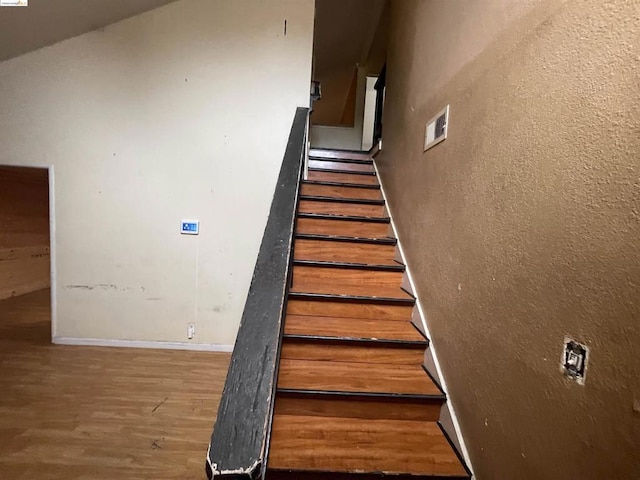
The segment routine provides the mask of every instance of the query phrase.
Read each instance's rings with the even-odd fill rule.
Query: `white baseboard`
[[[233,352],[233,345],[211,344],[204,344],[180,342],[141,341],[129,340],[96,339],[90,338],[55,337],[51,340],[55,344],[64,345],[87,346],[115,347],[126,348],[168,349],[173,350],[207,351],[212,352]]]

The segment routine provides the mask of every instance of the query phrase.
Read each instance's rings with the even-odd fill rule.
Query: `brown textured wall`
[[[16,167],[0,167],[0,300],[46,288],[50,286],[49,220],[48,173],[47,169]]]
[[[640,3],[636,0],[532,1],[506,0],[392,1],[387,100],[384,121],[384,149],[378,158],[381,175],[432,334],[475,471],[479,480],[639,479],[640,475],[640,126]],[[558,372],[563,336],[570,335],[592,347],[585,387],[568,381]],[[425,122],[449,102],[451,109],[448,139],[425,154],[422,150]]]

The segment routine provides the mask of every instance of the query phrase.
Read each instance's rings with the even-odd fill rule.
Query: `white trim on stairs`
[[[429,347],[435,366],[438,379],[445,394],[447,394],[448,390],[445,378],[442,372],[430,331],[426,320],[426,316],[411,273],[410,267],[407,263],[406,259],[390,208],[381,177],[374,157],[373,162],[374,167],[385,203],[390,222],[391,227],[397,240],[397,247],[403,262],[406,268],[405,273],[416,301],[416,306],[418,310],[425,335],[429,338]],[[455,431],[462,455],[465,461],[467,466],[472,473],[473,479],[473,470],[468,451],[460,429],[459,423],[452,403],[447,398],[447,405]]]

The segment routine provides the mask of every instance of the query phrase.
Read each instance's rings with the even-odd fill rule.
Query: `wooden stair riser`
[[[341,286],[377,287],[398,288],[401,284],[403,276],[403,272],[385,271],[375,271],[367,270],[326,267],[304,266],[293,266],[293,289],[297,291],[305,291],[307,287],[322,285],[326,285],[335,286],[338,291]]]
[[[389,265],[399,265],[394,259],[396,246],[391,245],[377,244],[355,243],[336,241],[322,240],[296,239],[294,249],[294,258],[297,260],[307,260],[341,262],[368,264]]]
[[[342,151],[328,150],[314,149],[310,149],[309,154],[309,158],[322,159],[341,159],[353,161],[363,161],[367,162],[371,161],[371,157],[368,152]]]
[[[300,200],[298,208],[298,213],[326,214],[352,216],[371,217],[387,217],[386,208],[382,205],[372,205],[352,203],[343,203],[326,201],[304,200]]]
[[[296,233],[304,234],[327,235],[364,238],[387,238],[389,224],[360,221],[352,221],[325,219],[303,218],[296,219]]]
[[[376,189],[364,188],[346,187],[327,185],[323,185],[307,184],[303,183],[301,187],[301,195],[319,196],[339,198],[359,199],[370,200],[380,200],[383,198],[380,190]]]
[[[355,318],[391,321],[410,322],[412,317],[413,306],[405,305],[387,305],[375,303],[353,302],[346,302],[327,300],[316,300],[298,299],[290,298],[287,303],[287,314],[294,315],[311,315],[321,317],[330,317]]]
[[[363,175],[351,173],[345,173],[329,172],[309,170],[307,179],[313,181],[322,181],[353,184],[372,185],[379,185],[377,177],[374,175]]]
[[[382,396],[389,397],[401,395],[408,396],[415,398],[434,397],[443,397],[442,391],[431,379],[420,365],[412,365],[389,363],[377,364],[349,361],[343,361],[281,358],[278,375],[277,388],[281,390],[289,390],[304,391],[308,393],[329,392],[333,394]]]
[[[319,341],[313,342],[302,340],[285,338],[282,345],[281,358],[286,359],[344,362],[352,362],[373,364],[422,365],[424,358],[424,347],[408,347],[390,346],[386,344],[378,344],[371,342],[356,343],[356,342],[340,344]]]
[[[375,171],[372,164],[363,161],[362,163],[333,161],[331,160],[327,160],[309,159],[308,164],[309,168],[314,168],[331,170],[344,171],[373,172]]]
[[[373,339],[422,343],[426,349],[429,343],[411,322],[385,321],[378,319],[368,319],[329,317],[298,315],[286,315],[284,334],[290,335],[330,338]]]
[[[333,395],[307,395],[283,394],[278,393],[275,404],[275,415],[296,415],[351,418],[403,420],[430,421],[438,421],[443,399],[397,399],[362,397],[345,398]]]

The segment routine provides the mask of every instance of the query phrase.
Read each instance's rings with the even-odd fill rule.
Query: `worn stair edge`
[[[300,195],[300,200],[315,201],[322,202],[343,203],[347,203],[369,205],[375,205],[384,206],[386,202],[382,199],[363,199],[340,197],[321,196],[307,195]]]
[[[379,238],[373,237],[359,237],[339,236],[331,235],[309,234],[302,234],[298,233],[295,237],[299,239],[317,240],[326,241],[349,242],[359,243],[376,244],[389,245],[393,246],[397,245],[397,239],[389,237],[383,237]]]
[[[306,342],[321,342],[327,344],[363,344],[377,346],[404,348],[413,348],[422,349],[429,347],[429,341],[425,339],[416,341],[395,339],[389,339],[370,337],[355,337],[341,336],[319,335],[309,335],[297,334],[284,334],[283,339],[300,340]]]
[[[341,158],[335,158],[316,156],[309,154],[309,161],[318,161],[340,163],[369,165],[373,165],[373,160],[369,159],[367,160],[363,159]]]
[[[305,180],[301,183],[305,184],[312,185],[333,186],[338,187],[359,188],[380,190],[380,185],[372,184],[349,183],[329,181],[313,180]]]
[[[383,472],[344,472],[322,471],[294,470],[288,470],[268,468],[268,480],[300,480],[302,477],[305,480],[379,480],[383,479],[398,480],[471,480],[471,473],[467,476],[461,476],[457,475],[451,476],[445,476],[402,474],[398,474]],[[464,464],[462,468],[467,468]]]
[[[354,216],[346,215],[326,214],[304,213],[299,212],[297,216],[299,218],[323,219],[328,220],[351,221],[355,221],[377,223],[383,223],[390,224],[390,217],[374,217]]]
[[[326,173],[347,174],[359,175],[368,176],[377,176],[376,171],[369,171],[347,170],[342,170],[322,168],[313,167],[309,167],[308,170],[310,171]]]
[[[327,267],[345,269],[367,270],[376,271],[389,271],[404,272],[406,268],[404,265],[400,264],[395,265],[373,264],[367,264],[347,262],[326,261],[310,260],[294,260],[294,265],[305,266],[310,266]]]
[[[343,153],[347,154],[351,153],[356,154],[360,154],[364,155],[368,154],[372,150],[352,149],[348,149],[329,147],[312,146],[310,149],[311,152],[316,151],[334,153]]]
[[[348,303],[370,303],[392,305],[415,305],[415,298],[398,298],[386,297],[364,296],[349,295],[327,294],[317,293],[295,292],[289,292],[289,298],[297,299],[318,300],[336,301]]]
[[[392,401],[411,400],[419,400],[445,402],[447,397],[444,393],[436,394],[411,394],[387,392],[357,392],[325,390],[312,390],[284,388],[277,388],[277,394],[281,394],[303,396],[311,396],[328,398],[335,397],[348,398],[355,401],[359,399],[371,398],[382,399],[388,399]]]

